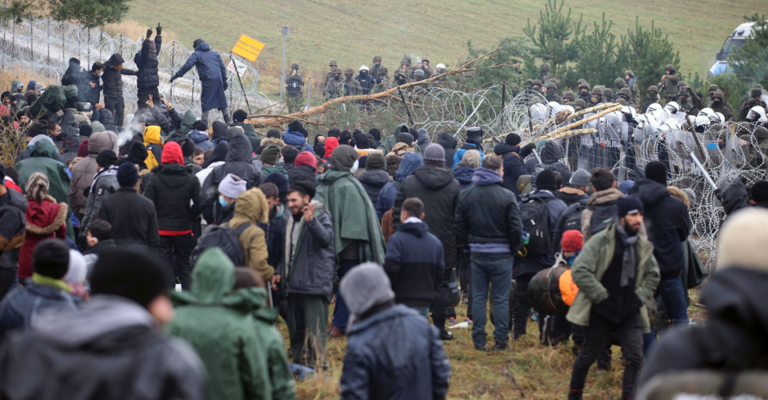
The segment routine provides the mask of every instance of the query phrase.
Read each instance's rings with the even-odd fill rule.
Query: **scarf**
[[[72,291],[71,287],[66,283],[61,280],[41,275],[35,272],[32,277],[32,282],[35,284],[53,287],[65,291],[69,293]]]
[[[637,263],[637,248],[636,244],[639,238],[638,233],[631,237],[629,237],[621,223],[617,223],[616,226],[616,230],[620,235],[624,248],[622,264],[622,269],[620,281],[620,287],[625,287],[629,285],[630,280],[635,278],[636,267]]]

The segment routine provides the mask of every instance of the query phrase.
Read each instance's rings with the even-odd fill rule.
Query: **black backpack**
[[[582,214],[586,206],[579,203],[572,206],[574,210],[565,210],[568,214],[564,222],[562,231],[563,233],[569,230],[576,230],[581,232],[581,222]]]
[[[235,266],[240,266],[244,265],[244,254],[238,238],[252,224],[247,222],[242,224],[236,229],[231,229],[227,224],[221,225],[213,225],[206,229],[199,239],[198,242],[191,255],[191,265],[194,265],[197,259],[206,249],[215,247],[220,249],[228,256]]]
[[[614,200],[610,202],[588,207],[593,211],[593,212],[590,218],[590,233],[593,235],[601,231],[613,222],[618,222],[618,211]]]
[[[529,237],[528,243],[520,253],[521,257],[534,257],[548,255],[552,240],[549,228],[549,213],[546,200],[539,198],[524,198],[520,207],[520,211],[523,227],[523,231],[528,233]]]

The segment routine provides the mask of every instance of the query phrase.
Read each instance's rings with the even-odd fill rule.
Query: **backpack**
[[[551,246],[552,239],[549,229],[549,212],[547,203],[544,199],[538,198],[525,198],[520,206],[520,211],[522,222],[524,232],[528,233],[529,237],[528,243],[523,247],[523,251],[519,254],[523,257],[535,257],[547,255]]]
[[[593,235],[601,231],[613,222],[618,222],[618,210],[615,201],[589,207],[593,212],[590,218],[590,233]]]
[[[568,214],[564,222],[562,231],[563,233],[569,230],[576,230],[581,232],[581,221],[582,213],[587,207],[579,203],[576,203],[573,210]]]
[[[206,249],[215,247],[221,249],[230,259],[235,266],[244,265],[244,253],[239,241],[239,237],[246,229],[253,224],[246,222],[234,230],[227,225],[213,225],[206,229],[199,239],[198,242],[191,255],[191,265],[194,265],[197,259]]]

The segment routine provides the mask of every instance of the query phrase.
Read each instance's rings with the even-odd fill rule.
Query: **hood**
[[[652,180],[643,178],[638,180],[630,191],[630,195],[636,195],[643,203],[646,208],[657,203],[664,198],[671,196],[671,195],[666,186]]]
[[[206,132],[202,132],[192,129],[187,135],[187,137],[191,139],[195,144],[201,143],[209,140],[208,134]],[[224,143],[222,142],[222,144],[226,144]]]
[[[616,188],[611,188],[601,191],[595,192],[591,195],[588,201],[587,205],[597,205],[615,201],[624,196],[622,192]]]
[[[254,188],[240,194],[235,203],[235,214],[243,217],[254,225],[260,222],[265,224],[269,221],[268,216],[269,208],[264,194],[259,190]]]
[[[437,143],[447,150],[455,150],[458,143],[458,140],[452,136],[449,132],[442,132],[438,134]]]
[[[768,307],[765,307],[765,288],[768,283],[768,274],[761,272],[737,267],[733,267],[715,272],[704,287],[701,294],[701,302],[707,306],[710,318],[714,319],[725,320],[741,329],[749,331],[751,335],[764,338],[768,333]]]
[[[156,323],[151,314],[137,303],[122,297],[107,295],[95,295],[90,301],[82,303],[79,309],[60,312],[43,313],[34,321],[32,329],[44,339],[61,347],[75,349],[99,340],[109,333],[132,327],[142,327],[148,329],[157,329]]]
[[[180,130],[183,132],[193,129],[193,125],[196,121],[197,119],[191,109],[187,109],[182,119],[180,126]],[[207,137],[207,132],[206,135]]]
[[[184,165],[184,160],[182,151],[180,146],[175,142],[169,142],[164,148],[161,157],[161,164],[165,165],[168,164],[177,164]]]
[[[143,138],[145,145],[149,144],[153,144],[162,145],[162,140],[160,135],[161,129],[159,126],[147,126],[144,131]]]
[[[727,215],[733,212],[742,208],[749,207],[749,196],[745,187],[741,180],[738,180],[725,188],[721,195],[721,202],[726,211]]]
[[[195,51],[197,52],[198,51],[203,52],[210,51],[211,49],[209,44],[205,42],[202,42],[195,47]]]
[[[208,160],[203,164],[203,168],[206,168],[213,163],[218,162],[224,162],[227,158],[229,150],[229,147],[227,143],[222,142],[222,143],[217,144]]]
[[[417,140],[417,144],[421,146],[425,144],[427,144],[431,142],[429,135],[426,129],[422,128],[421,128],[417,130],[418,136]]]
[[[428,227],[426,223],[422,222],[423,223],[404,223],[399,226],[398,231],[406,233],[411,234],[419,238],[424,236],[428,231]]]
[[[330,158],[334,149],[339,146],[339,143],[337,138],[333,137],[329,137],[325,142],[324,146],[325,152],[324,157],[322,157],[327,159]]]
[[[105,64],[106,67],[114,67],[118,65],[124,64],[124,58],[119,53],[115,53],[109,58]]]
[[[28,208],[28,200],[20,193],[15,190],[6,190],[10,197],[10,204],[19,208],[24,212],[26,212]]]
[[[564,157],[564,153],[563,148],[553,141],[547,141],[542,150],[540,156],[543,164],[553,164],[557,162]]]
[[[118,154],[118,142],[117,137],[115,133],[110,131],[103,131],[101,132],[93,133],[88,140],[88,152],[97,154],[105,150],[111,150],[117,154]]]
[[[442,168],[436,167],[429,165],[423,165],[420,169],[416,170],[413,174],[421,183],[425,187],[430,190],[439,190],[454,181],[453,175],[448,171]]]
[[[520,150],[520,146],[513,146],[507,143],[503,142],[502,143],[498,143],[494,148],[494,154],[501,156],[502,155],[510,152],[514,152],[519,154]]]
[[[301,132],[294,131],[290,131],[285,134],[282,139],[286,144],[291,145],[297,147],[300,151],[304,149],[307,139]]]
[[[99,122],[104,126],[105,130],[116,130],[115,118],[112,112],[108,110],[100,112],[99,117]]]
[[[462,157],[461,161],[457,165],[457,167],[461,166],[463,167],[467,167],[475,169],[480,167],[482,158],[480,153],[475,150],[467,150]]]
[[[357,179],[360,183],[371,187],[380,188],[390,182],[389,175],[385,171],[381,170],[367,170]]]
[[[340,145],[334,152],[331,157],[330,161],[332,170],[344,172],[349,172],[353,166],[355,161],[357,160],[359,156],[357,152],[351,146],[345,145]]]
[[[480,167],[476,169],[472,178],[472,182],[477,186],[485,186],[495,184],[502,182],[502,177],[498,172],[485,168]]]
[[[51,141],[45,140],[40,140],[34,144],[34,146],[30,154],[32,158],[33,157],[44,157],[53,159],[57,151],[56,147]]]
[[[404,155],[401,161],[397,171],[395,175],[395,180],[402,183],[405,179],[423,166],[423,160],[421,156],[413,152],[409,152]]]
[[[457,166],[453,171],[454,178],[462,185],[466,185],[472,183],[472,179],[475,173],[475,169],[468,167],[461,166],[461,167]]]
[[[10,91],[11,93],[15,93],[17,92],[17,88],[19,84],[23,84],[22,82],[18,80],[14,80],[12,83],[12,87]]]
[[[219,304],[228,293],[232,292],[236,281],[234,270],[234,265],[227,255],[220,248],[211,248],[204,251],[195,264],[191,277],[191,285],[189,295],[193,298],[195,303],[202,304],[215,305]]]
[[[233,136],[230,142],[229,150],[226,156],[226,162],[238,161],[242,161],[250,163],[253,159],[252,155],[253,151],[249,140],[245,136],[244,134],[238,133]]]
[[[226,124],[220,121],[214,121],[212,125],[211,124],[213,132],[212,134],[212,138],[226,138],[226,134],[227,128]]]

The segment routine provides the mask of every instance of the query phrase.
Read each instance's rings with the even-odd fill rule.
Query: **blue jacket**
[[[210,45],[204,42],[197,46],[194,52],[187,61],[175,75],[176,78],[183,76],[194,66],[196,67],[202,88],[200,99],[201,107],[203,111],[228,107],[225,94],[225,86],[227,77],[225,67],[222,59],[219,54],[211,50]]]
[[[526,147],[522,150],[517,146],[512,146],[506,143],[499,143],[494,148],[494,153],[503,158],[504,173],[502,185],[507,189],[513,192],[520,199],[520,194],[517,189],[516,184],[520,176],[528,174],[525,168],[523,159],[532,151]]]
[[[394,177],[394,181],[386,184],[382,189],[377,200],[376,209],[377,215],[380,221],[384,214],[394,206],[399,186],[404,180],[423,165],[423,160],[421,156],[415,153],[411,152],[405,154]]]
[[[342,400],[359,399],[432,399],[436,400],[445,399],[448,390],[450,374],[450,365],[446,357],[437,329],[430,325],[421,315],[403,305],[395,305],[351,326],[348,335],[348,344],[340,383]]]
[[[213,149],[215,147],[213,143],[209,140],[208,134],[206,132],[202,132],[192,129],[186,136],[194,142],[195,146],[202,148],[204,151],[209,149]]]
[[[473,185],[472,179],[475,173],[475,169],[468,167],[463,166],[461,167],[456,167],[453,171],[454,178],[458,181],[460,185],[462,190],[469,188]]]
[[[404,304],[410,307],[428,307],[432,304],[435,291],[442,278],[445,265],[444,260],[444,249],[441,241],[434,235],[429,232],[427,224],[422,222],[401,224],[399,230],[395,232],[388,242],[384,265],[384,269],[388,276],[398,304]]]
[[[462,160],[464,153],[468,150],[476,150],[480,153],[481,159],[481,166],[485,156],[481,147],[473,143],[465,143],[461,148],[456,151],[453,158],[453,162],[452,169],[455,168],[458,163]]]
[[[524,197],[522,201],[526,201],[531,198],[540,198],[545,199],[549,213],[549,230],[550,236],[554,241],[555,232],[559,218],[567,208],[564,202],[556,197],[555,195],[547,190],[538,190]],[[516,278],[522,274],[531,273],[536,273],[544,269],[554,265],[554,246],[551,246],[547,255],[536,257],[527,257],[519,258],[519,262],[514,269],[514,277]]]
[[[37,284],[33,284],[28,287],[15,290],[4,299],[0,306],[0,340],[6,336],[9,332],[18,329],[27,329],[37,317],[41,311],[50,308],[55,308],[61,310],[73,310],[77,309],[77,302],[70,294],[61,289],[50,286]]]
[[[302,133],[294,131],[290,131],[285,133],[282,140],[287,144],[294,146],[298,148],[300,152],[304,151],[308,151],[314,154],[314,150],[312,148],[309,144],[307,139]]]

